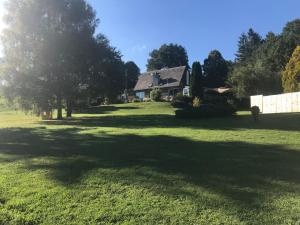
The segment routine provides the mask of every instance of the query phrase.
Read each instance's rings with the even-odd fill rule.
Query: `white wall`
[[[300,92],[293,92],[295,93],[290,93],[275,95],[265,96],[259,95],[255,96],[251,96],[251,107],[253,106],[257,106],[259,107],[261,112],[265,114],[270,113],[283,113],[296,112],[300,112]]]

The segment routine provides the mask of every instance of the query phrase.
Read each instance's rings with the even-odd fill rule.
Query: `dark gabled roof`
[[[178,87],[179,87],[182,79],[186,70],[186,66],[181,66],[179,67],[170,68],[152,71],[147,72],[140,75],[134,89],[134,91],[145,90],[156,88]],[[159,85],[157,86],[153,86],[152,79],[152,74],[155,74],[154,73],[158,75],[160,79],[159,81]]]

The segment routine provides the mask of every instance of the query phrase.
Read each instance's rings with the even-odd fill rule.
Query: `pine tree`
[[[282,76],[282,83],[284,91],[285,92],[293,92],[300,91],[300,46],[298,46],[294,51],[291,58],[290,59],[286,66]]]
[[[200,62],[197,62],[197,61],[193,63],[192,67],[192,71],[190,79],[190,95],[193,97],[198,97],[202,98],[203,96],[203,79],[202,68]]]
[[[242,34],[239,39],[238,46],[238,51],[236,55],[238,63],[239,62],[244,62],[249,59],[250,59],[255,50],[259,47],[262,42],[262,40],[261,36],[257,33],[256,33],[251,27],[247,33],[248,34],[242,33]]]

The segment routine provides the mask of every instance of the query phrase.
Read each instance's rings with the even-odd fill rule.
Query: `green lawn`
[[[89,114],[77,114],[73,120],[47,122],[19,113],[0,110],[0,224],[164,224],[178,224],[182,225],[197,224],[296,224],[300,217],[300,114],[272,115],[264,115],[258,123],[253,123],[249,113],[240,113],[234,118],[198,120],[178,120],[174,118],[174,110],[166,103],[138,103],[109,106],[95,109]]]

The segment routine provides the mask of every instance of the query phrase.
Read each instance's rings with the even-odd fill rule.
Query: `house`
[[[140,75],[136,84],[134,90],[136,96],[141,99],[145,99],[150,98],[150,94],[151,90],[156,88],[161,89],[162,93],[162,98],[167,98],[175,96],[178,93],[183,93],[183,95],[189,95],[189,78],[190,74],[188,68],[185,66],[179,66],[181,67],[169,68],[164,68],[160,70],[151,71],[144,73]]]

